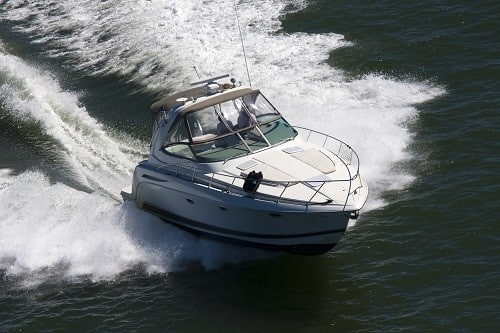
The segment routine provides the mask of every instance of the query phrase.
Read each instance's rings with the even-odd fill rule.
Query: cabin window
[[[217,127],[219,122],[214,107],[210,107],[201,110],[190,112],[185,116],[190,125],[192,138],[204,135],[217,135],[218,129]]]
[[[174,143],[164,148],[166,152],[175,155],[185,158],[191,159],[195,159],[195,156],[189,144],[185,143]]]
[[[185,143],[189,142],[189,139],[188,132],[185,125],[184,118],[181,118],[175,123],[169,131],[167,135],[166,139],[164,143],[164,146],[174,143],[184,142]]]
[[[252,115],[254,115],[258,123],[264,123],[275,119],[281,117],[279,113],[274,107],[262,94],[258,93],[254,93],[243,98],[246,110]]]
[[[292,140],[297,134],[296,130],[283,118],[279,118],[275,120],[259,126],[259,128],[271,145],[274,145],[288,140]]]
[[[189,137],[188,132],[184,118],[180,118],[172,127],[169,131],[166,138],[164,142],[165,151],[171,154],[176,155],[181,157],[193,159],[195,157],[190,147],[189,142]]]

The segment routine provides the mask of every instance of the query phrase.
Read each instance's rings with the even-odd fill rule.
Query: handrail
[[[317,131],[305,128],[295,126],[293,127],[306,135],[299,136],[306,142],[315,143],[329,151],[340,159],[348,173],[348,179],[333,179],[316,181],[312,180],[283,181],[275,180],[264,180],[260,186],[265,186],[284,187],[279,196],[275,196],[259,192],[252,195],[264,200],[268,200],[276,203],[276,204],[285,202],[304,205],[307,211],[309,205],[327,204],[329,205],[342,206],[345,211],[350,196],[364,185],[360,179],[358,186],[353,186],[353,182],[359,175],[359,158],[356,152],[348,145],[344,142],[336,138]],[[209,173],[201,171],[197,165],[180,163],[176,164],[169,164],[158,166],[157,169],[179,178],[187,180],[226,192],[241,195],[249,195],[240,186],[234,185],[238,180],[244,181],[245,177],[229,174],[225,172],[211,172]],[[328,195],[321,190],[326,184],[335,182],[348,182],[348,190],[343,202],[336,202]],[[288,189],[297,184],[300,184],[309,188],[314,192],[308,200],[293,199],[285,196]],[[326,202],[313,202],[314,198],[319,194],[326,198]],[[355,168],[355,172],[351,172],[351,168]],[[316,143],[319,140],[323,142],[320,144]],[[225,177],[229,181],[222,181]]]
[[[341,140],[326,134],[313,130],[297,126],[294,127],[300,131],[298,132],[308,132],[306,142],[312,141],[314,142],[311,138],[312,134],[320,137],[323,141],[322,147],[328,150],[338,157],[343,162],[346,167],[348,171],[350,180],[348,194],[345,201],[344,206],[344,210],[347,203],[349,196],[362,186],[352,189],[352,181],[359,176],[359,158],[357,154],[351,147]],[[326,146],[328,141],[330,140],[338,144],[338,149],[336,154],[331,148]],[[353,177],[350,169],[346,166],[349,165],[354,166],[356,171]],[[343,156],[342,151],[345,153],[347,151],[350,156]],[[353,162],[353,156],[354,155],[355,159]]]
[[[346,143],[341,140],[327,134],[322,133],[314,130],[298,126],[294,126],[294,128],[299,130],[299,132],[308,132],[307,138],[304,141],[308,142],[312,141],[311,136],[313,133],[319,136],[324,137],[324,142],[320,147],[327,149],[342,160],[353,167],[355,163],[356,175],[359,175],[359,158],[356,152]],[[332,149],[329,149],[326,145],[329,139],[336,142],[339,144],[339,149],[337,154]],[[342,147],[346,147],[344,149],[349,151],[351,155],[348,161],[340,155]],[[355,156],[355,160],[353,164],[352,158],[352,154]],[[301,135],[302,139],[304,137]]]

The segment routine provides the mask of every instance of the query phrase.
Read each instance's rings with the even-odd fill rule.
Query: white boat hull
[[[339,242],[345,231],[350,218],[356,218],[367,199],[368,189],[359,172],[359,157],[349,145],[331,136],[309,129],[291,126],[260,91],[248,86],[236,86],[236,80],[231,78],[231,83],[214,83],[223,76],[195,82],[198,86],[169,95],[152,105],[153,131],[148,159],[139,163],[135,170],[131,189],[122,192],[123,200],[133,200],[139,208],[146,210],[179,227],[199,235],[242,245],[301,254],[318,254],[326,252]]]
[[[161,174],[161,178],[139,167],[135,174],[137,182],[131,194],[123,193],[124,198],[135,200],[138,207],[155,215],[167,222],[200,236],[213,238],[219,241],[234,243],[241,245],[300,254],[320,254],[328,251],[340,241],[346,229],[351,212],[334,210],[328,205],[310,205],[306,210],[304,205],[266,201],[250,196],[231,194],[172,176]]]

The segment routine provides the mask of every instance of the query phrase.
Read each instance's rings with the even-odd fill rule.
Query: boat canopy
[[[168,111],[175,107],[179,105],[183,105],[184,103],[183,99],[189,100],[190,98],[195,100],[205,95],[206,94],[206,90],[204,86],[200,86],[194,88],[179,92],[168,96],[152,104],[150,108],[151,112],[157,113],[160,111]]]
[[[238,87],[236,88],[228,84],[215,84],[216,88],[210,85],[200,86],[167,96],[151,105],[150,110],[154,120],[160,111],[164,111],[168,112],[181,106],[186,106],[180,112],[186,112],[201,109],[209,105],[217,104],[243,96],[253,92],[259,92],[248,87]]]

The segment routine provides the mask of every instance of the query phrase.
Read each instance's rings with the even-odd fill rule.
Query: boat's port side
[[[164,221],[199,237],[244,247],[249,247],[272,251],[286,252],[291,254],[306,255],[318,255],[326,253],[335,246],[344,234],[345,229],[334,230],[323,232],[298,235],[285,235],[277,236],[253,234],[234,231],[229,231],[225,229],[221,229],[176,215],[165,211],[147,203],[143,203],[142,208],[158,217]],[[318,243],[306,240],[314,237],[335,235],[332,241],[324,243]]]
[[[179,180],[175,182],[156,183],[145,180],[138,185],[137,203],[139,207],[150,212],[166,221],[192,233],[201,235],[241,245],[296,253],[300,251],[315,253],[328,250],[340,241],[346,229],[349,218],[349,212],[339,211],[331,211],[305,212],[300,206],[295,208],[289,204],[277,205],[271,202],[264,202],[251,197],[229,195],[219,191],[200,186],[194,188],[191,182]]]

